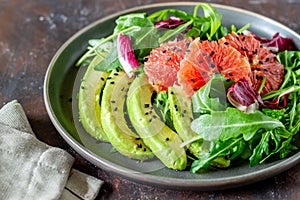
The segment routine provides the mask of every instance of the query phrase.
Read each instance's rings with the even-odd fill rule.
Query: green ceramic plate
[[[181,9],[187,11],[192,12],[196,3],[186,3],[173,3],[157,4],[135,8],[118,13],[99,20],[91,24],[80,31],[63,44],[52,59],[45,77],[44,88],[44,96],[45,104],[51,120],[58,131],[67,142],[71,146],[80,154],[85,158],[96,165],[108,171],[140,183],[173,189],[206,190],[211,190],[231,188],[259,181],[268,178],[284,171],[297,164],[300,160],[300,152],[286,159],[249,168],[247,164],[225,170],[210,171],[202,174],[193,174],[187,171],[176,171],[165,168],[159,161],[155,159],[143,162],[139,162],[127,158],[116,152],[111,152],[112,148],[110,144],[98,142],[92,138],[82,129],[78,120],[76,96],[78,89],[80,80],[84,73],[84,68],[79,69],[72,66],[86,50],[87,46],[87,41],[92,38],[100,38],[111,34],[114,27],[114,22],[117,17],[126,13],[137,12],[144,12],[151,13],[155,11],[167,8]],[[247,11],[236,8],[214,4],[214,6],[223,16],[223,20],[224,25],[229,26],[234,23],[237,27],[241,27],[247,23],[251,24],[251,30],[261,36],[270,37],[278,31],[284,36],[293,38],[298,48],[300,49],[300,36],[296,33],[283,25],[263,16]]]

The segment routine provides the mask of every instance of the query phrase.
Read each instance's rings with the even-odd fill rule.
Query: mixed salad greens
[[[190,100],[193,118],[190,124],[191,131],[195,132],[196,136],[181,143],[180,147],[185,147],[196,141],[200,141],[205,147],[200,147],[198,155],[189,155],[187,159],[191,159],[190,171],[195,173],[210,166],[226,167],[239,164],[248,160],[252,166],[262,163],[269,159],[282,159],[299,150],[300,116],[300,51],[296,51],[292,39],[282,37],[277,33],[270,39],[255,37],[263,45],[277,55],[277,59],[284,67],[285,72],[283,81],[279,89],[263,95],[253,92],[250,85],[242,81],[234,83],[220,74],[215,74],[203,87],[196,91]],[[217,40],[232,32],[249,34],[250,23],[239,29],[233,25],[229,28],[222,25],[222,15],[208,3],[201,3],[195,7],[193,15],[180,10],[170,9],[158,11],[149,15],[145,13],[134,13],[121,16],[116,20],[116,25],[112,34],[105,38],[89,40],[89,46],[87,51],[80,59],[76,65],[92,66],[96,71],[109,72],[117,70],[124,70],[130,79],[134,79],[137,74],[143,73],[143,64],[147,55],[155,48],[166,42],[190,37],[194,38],[198,37],[202,40]],[[175,131],[169,95],[165,90],[153,96],[153,104],[162,121],[171,129]],[[203,8],[203,16],[198,16],[198,8]],[[90,64],[95,57],[99,58],[97,63]],[[101,99],[98,98],[96,103],[101,103]]]

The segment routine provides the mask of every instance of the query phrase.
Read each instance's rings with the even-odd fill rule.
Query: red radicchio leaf
[[[117,43],[118,59],[127,75],[131,78],[133,74],[132,71],[134,69],[138,67],[139,65],[139,64],[135,57],[133,48],[132,47],[132,43],[130,37],[122,34],[123,33],[119,33],[117,39]]]
[[[254,112],[254,111],[258,109],[260,105],[264,105],[260,95],[252,88],[250,84],[246,79],[247,78],[243,78],[238,81],[232,84],[227,93],[227,97],[230,103],[235,107],[243,112],[248,113]]]
[[[267,47],[269,49],[273,52],[276,53],[287,50],[292,50],[294,47],[294,43],[292,38],[285,38],[280,36],[278,32],[273,36],[273,38],[272,39],[262,38],[252,33],[253,34],[255,39],[259,40],[263,46]]]
[[[155,27],[158,28],[160,28],[173,29],[182,24],[186,23],[186,21],[180,19],[180,18],[175,17],[171,17],[167,20],[162,20],[155,23]]]

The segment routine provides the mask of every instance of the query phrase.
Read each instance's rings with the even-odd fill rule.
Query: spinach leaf
[[[154,105],[157,109],[160,116],[167,126],[171,128],[173,130],[175,130],[171,116],[170,109],[170,104],[168,99],[168,95],[166,91],[161,91],[163,92],[158,93],[154,100]]]
[[[240,111],[235,108],[228,107],[225,111],[215,111],[210,114],[206,114],[202,115],[198,118],[193,121],[191,126],[192,130],[199,134],[201,137],[211,141],[219,139],[224,141],[230,138],[236,138],[242,135],[246,141],[251,139],[259,129],[264,129],[269,130],[273,129],[277,127],[285,127],[281,122],[277,120],[267,116],[258,110],[253,113],[246,114]]]
[[[226,109],[226,88],[224,76],[220,74],[216,74],[203,86],[192,96],[192,100],[193,112],[202,114],[205,113],[210,113],[214,111],[221,111]]]
[[[223,141],[218,141],[214,146],[211,152],[207,154],[202,155],[198,160],[193,161],[192,165],[191,166],[191,172],[195,173],[200,169],[204,169],[208,168],[211,163],[216,159],[222,156],[227,156],[231,154],[232,154],[231,160],[235,158],[243,152],[246,146],[246,145],[242,137],[238,137],[240,138],[231,138],[227,140]]]

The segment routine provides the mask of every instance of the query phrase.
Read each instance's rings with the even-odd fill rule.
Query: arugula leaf
[[[282,128],[275,128],[277,129],[270,130],[263,133],[262,133],[260,141],[257,145],[253,150],[253,152],[250,158],[249,157],[251,167],[259,163],[262,163],[269,158],[274,155],[279,153],[279,157],[281,158],[285,158],[292,150],[296,150],[297,148],[293,145],[291,143],[292,138],[292,134],[284,129]]]
[[[212,37],[217,31],[221,25],[222,15],[213,7],[210,4],[206,3],[200,3],[197,7],[196,5],[195,11],[200,5],[203,9],[204,13],[204,17],[208,18],[209,20],[209,22],[206,22],[205,26],[209,27],[210,31],[211,32],[207,33],[207,37],[210,41]]]
[[[284,80],[280,88],[281,89],[289,85],[295,85],[298,78],[299,80],[300,78],[300,51],[287,51],[287,50],[277,54],[277,58],[284,67],[286,72],[285,73]]]
[[[192,130],[199,134],[201,137],[211,141],[219,139],[222,140],[226,140],[230,138],[236,138],[242,135],[246,141],[252,138],[259,129],[264,129],[268,130],[273,129],[277,127],[284,127],[284,125],[279,121],[265,115],[261,112],[257,110],[253,113],[246,114],[240,111],[235,108],[228,107],[225,111],[215,111],[210,114],[206,114],[202,115],[198,118],[193,121],[191,126]]]

